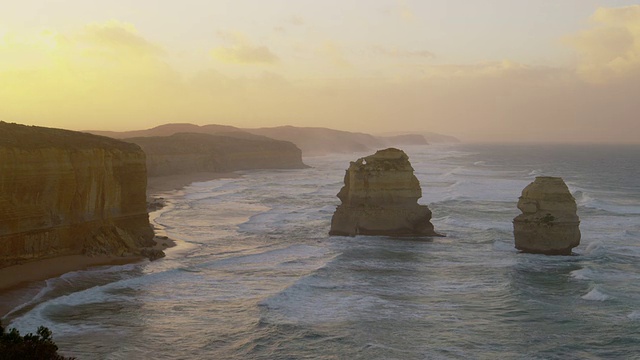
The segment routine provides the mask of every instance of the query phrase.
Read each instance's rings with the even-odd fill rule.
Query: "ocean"
[[[328,237],[330,222],[348,163],[368,154],[329,155],[304,159],[311,169],[242,172],[240,177],[192,184],[180,191],[166,193],[167,206],[151,215],[158,232],[178,241],[163,260],[73,272],[47,281],[36,297],[11,313],[11,326],[25,333],[44,325],[51,329],[62,354],[82,359],[640,359],[640,146],[578,145],[492,145],[456,144],[404,147],[424,191],[420,204],[427,204],[433,212],[432,224],[446,237],[431,240],[383,237]],[[573,256],[545,256],[519,253],[514,247],[512,220],[520,212],[515,206],[523,188],[541,175],[563,177],[577,201],[582,239]]]

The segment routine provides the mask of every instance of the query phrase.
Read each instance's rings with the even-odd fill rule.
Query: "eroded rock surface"
[[[139,254],[143,247],[154,245],[152,229],[149,224],[146,206],[146,178],[145,155],[137,145],[85,133],[0,122],[0,267],[40,258],[76,254],[121,256]]]
[[[330,235],[352,236],[359,235],[419,236],[442,236],[435,232],[433,226],[430,221],[432,214],[427,206],[418,204],[417,201],[422,195],[421,187],[407,156],[402,150],[391,148],[380,150],[373,155],[359,159],[355,162],[351,162],[344,179],[344,186],[337,195],[342,202],[337,208],[332,218]]]
[[[534,182],[525,187],[517,205],[522,212],[513,221],[514,227],[515,247],[523,252],[556,255],[570,255],[572,249],[580,244],[579,219],[577,215],[577,208],[575,200],[561,177],[537,177]]]

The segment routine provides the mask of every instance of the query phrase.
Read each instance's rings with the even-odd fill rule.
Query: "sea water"
[[[82,359],[615,359],[640,358],[640,146],[468,145],[405,146],[423,190],[422,203],[430,206],[436,230],[448,236],[430,240],[386,237],[330,237],[327,232],[348,163],[367,153],[305,158],[311,169],[242,172],[240,177],[192,184],[183,190],[163,194],[169,205],[152,215],[157,230],[178,241],[163,260],[73,272],[48,281],[35,298],[11,313],[11,326],[30,333],[43,324],[51,329],[62,353]],[[563,177],[577,201],[582,239],[573,256],[524,255],[514,249],[512,220],[519,212],[515,205],[523,188],[540,175]]]

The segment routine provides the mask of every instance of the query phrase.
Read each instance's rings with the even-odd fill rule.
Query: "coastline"
[[[34,287],[41,288],[36,283],[44,282],[45,280],[57,277],[69,272],[83,270],[94,267],[109,265],[121,265],[140,262],[146,258],[139,256],[122,257],[108,256],[103,256],[91,257],[83,255],[68,255],[58,257],[43,259],[22,264],[10,266],[0,269],[0,319],[4,318],[9,312],[21,304],[24,296]]]
[[[114,266],[141,262],[145,261],[145,257],[139,255],[124,257],[103,255],[92,257],[78,254],[41,259],[0,269],[0,319],[4,318],[14,309],[33,296],[33,292],[41,288],[46,280],[57,277],[69,272],[78,271],[100,266]],[[152,202],[156,206],[150,211],[150,224],[154,227],[156,245],[150,248],[154,250],[164,250],[176,245],[175,241],[162,235],[153,222],[151,213],[161,209],[163,200],[160,196],[165,192],[179,190],[195,182],[201,182],[224,178],[238,177],[240,175],[233,173],[223,173],[204,172],[200,173],[171,175],[158,177],[149,177],[146,194],[148,206]],[[161,202],[158,207],[158,198]]]
[[[147,198],[149,203],[149,199],[160,195],[161,193],[174,190],[179,190],[195,182],[202,182],[225,178],[236,178],[240,176],[236,173],[230,172],[197,172],[199,173],[178,174],[162,176],[150,177],[147,178]]]

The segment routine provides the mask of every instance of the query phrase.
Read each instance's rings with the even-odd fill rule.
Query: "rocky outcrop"
[[[573,248],[579,245],[580,241],[579,219],[577,215],[577,208],[575,200],[561,177],[537,177],[534,182],[525,187],[520,198],[517,207],[523,212],[513,219],[515,243],[515,247],[523,252],[556,255],[570,255]]]
[[[136,145],[94,135],[64,130],[12,124],[0,122],[0,267],[40,258],[74,254],[99,254],[118,255],[139,254],[142,247],[153,245],[153,232],[149,224],[146,208],[146,180],[145,153]]]
[[[407,156],[402,150],[391,148],[383,150],[379,150],[373,155],[358,159],[356,162],[351,162],[344,179],[344,185],[337,195],[342,202],[337,208],[332,218],[330,235],[350,236],[361,235],[417,236],[442,236],[435,232],[430,220],[432,214],[426,205],[420,205],[416,202],[422,195],[421,187]]]
[[[256,139],[244,139],[225,136],[195,133],[180,133],[169,136],[163,137],[148,137],[130,138],[125,140],[139,145],[147,155],[147,167],[149,176],[159,176],[205,172],[226,172],[239,170],[260,169],[298,169],[307,167],[302,161],[301,151],[293,143],[264,138]]]

